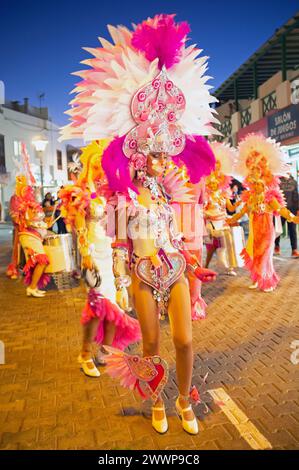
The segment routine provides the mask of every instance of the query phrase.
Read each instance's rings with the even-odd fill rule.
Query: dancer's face
[[[166,167],[167,161],[167,154],[163,153],[158,153],[160,154],[151,154],[148,156],[147,165],[147,173],[151,176],[160,176],[164,171]]]
[[[216,192],[218,189],[218,182],[215,180],[211,180],[208,184],[209,188],[212,192]]]
[[[254,185],[254,190],[256,193],[257,194],[261,194],[264,190],[264,184],[261,182],[255,182]]]

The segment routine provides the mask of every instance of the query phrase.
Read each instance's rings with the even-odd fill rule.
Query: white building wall
[[[44,181],[44,192],[48,190],[55,193],[58,187],[67,182],[67,167],[66,144],[58,142],[58,133],[59,127],[50,121],[39,118],[20,112],[0,106],[0,134],[4,135],[5,155],[6,170],[10,175],[8,185],[2,185],[1,196],[2,207],[5,209],[6,216],[9,201],[14,189],[14,183],[16,171],[16,167],[13,159],[18,157],[15,156],[14,141],[24,141],[30,156],[30,161],[34,166],[35,171],[34,173],[38,181],[40,180],[40,163],[32,142],[35,137],[41,136],[49,142],[44,153],[43,159]],[[62,170],[57,169],[57,150],[62,150]],[[53,179],[51,175],[51,165],[53,168]]]

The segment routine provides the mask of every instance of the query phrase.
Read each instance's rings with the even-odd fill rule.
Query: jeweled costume
[[[31,283],[33,271],[38,264],[46,266],[49,264],[49,259],[45,252],[43,244],[43,240],[47,233],[47,225],[44,221],[44,213],[42,208],[36,199],[33,186],[36,183],[30,168],[29,155],[23,142],[22,145],[22,169],[24,173],[16,177],[16,185],[15,192],[10,201],[10,215],[14,225],[13,259],[7,270],[9,276],[17,277],[18,273],[19,255],[19,247],[21,246],[24,251],[26,259],[26,263],[23,269],[25,275],[24,282],[28,287]],[[50,279],[47,274],[42,274],[38,283],[38,288],[46,287]]]
[[[186,41],[189,28],[187,23],[174,23],[174,15],[158,15],[138,25],[133,32],[124,27],[108,27],[114,43],[101,39],[102,48],[88,49],[95,57],[84,62],[92,68],[78,73],[83,79],[75,90],[78,94],[72,102],[73,107],[69,112],[72,122],[62,131],[65,138],[82,137],[87,140],[108,136],[114,139],[104,151],[102,164],[107,177],[110,190],[115,192],[117,217],[124,221],[125,237],[118,235],[114,246],[114,270],[116,287],[119,293],[130,283],[124,264],[126,259],[131,269],[131,274],[139,283],[150,287],[161,317],[167,312],[169,297],[176,282],[184,277],[186,269],[190,269],[203,280],[209,280],[214,277],[214,273],[202,269],[184,246],[182,238],[176,227],[176,221],[170,202],[172,195],[166,193],[163,183],[147,173],[148,158],[164,158],[180,168],[186,168],[189,180],[193,185],[212,171],[215,163],[214,154],[203,136],[214,132],[212,125],[217,121],[209,105],[216,100],[210,95],[204,74],[207,66],[205,57],[197,57],[201,51],[194,46],[186,47]],[[108,371],[111,375],[120,376],[122,384],[139,390],[144,398],[151,397],[155,400],[165,384],[168,372],[165,362],[158,356],[139,358],[114,352],[108,361]]]
[[[274,290],[279,282],[279,278],[275,271],[273,264],[273,257],[275,236],[275,227],[273,221],[273,215],[281,215],[288,220],[298,223],[299,218],[292,215],[285,206],[283,195],[279,188],[279,177],[285,174],[287,170],[282,149],[272,138],[266,138],[262,135],[249,134],[239,145],[239,155],[237,169],[238,174],[245,177],[244,183],[249,189],[241,194],[245,205],[240,214],[232,217],[235,221],[244,213],[249,213],[249,236],[246,248],[242,252],[246,268],[249,270],[253,284],[251,288],[257,287],[266,292]]]
[[[236,251],[236,244],[237,240],[234,240],[234,235],[241,239],[239,245],[242,244],[242,233],[237,234],[233,234],[232,229],[226,222],[227,216],[227,209],[234,209],[230,202],[228,193],[231,181],[236,158],[236,150],[226,143],[212,142],[211,146],[216,158],[216,169],[206,179],[206,193],[204,211],[207,231],[209,238],[206,244],[208,253],[216,250],[217,258],[217,263],[220,269],[224,270],[228,273],[233,272],[233,268],[239,266]]]

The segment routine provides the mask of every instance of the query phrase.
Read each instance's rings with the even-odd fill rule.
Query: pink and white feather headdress
[[[70,103],[72,107],[68,112],[72,122],[62,129],[61,139],[82,138],[86,141],[106,137],[114,139],[106,150],[103,159],[103,166],[113,188],[120,190],[132,186],[130,182],[128,164],[137,160],[140,165],[140,154],[145,156],[150,152],[155,153],[166,152],[178,166],[184,164],[188,167],[191,182],[195,182],[213,169],[214,158],[210,148],[203,137],[217,132],[212,125],[217,123],[216,112],[210,105],[218,100],[210,95],[210,86],[206,83],[210,77],[205,75],[207,68],[207,57],[198,57],[201,52],[195,45],[186,46],[187,36],[190,30],[188,22],[175,23],[173,15],[157,15],[136,26],[134,32],[122,26],[107,26],[113,42],[100,38],[102,47],[85,49],[92,54],[93,58],[83,61],[90,69],[74,73],[83,79],[73,91],[77,95]]]
[[[245,179],[248,176],[252,168],[263,165],[273,176],[285,176],[289,170],[285,160],[285,156],[280,144],[270,137],[266,138],[264,135],[251,133],[247,135],[239,144],[238,148],[239,152],[236,168],[236,173]]]

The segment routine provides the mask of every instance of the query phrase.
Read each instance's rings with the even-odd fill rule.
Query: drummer
[[[46,286],[51,278],[44,272],[49,262],[43,244],[43,240],[47,233],[47,225],[44,219],[44,213],[40,204],[36,201],[33,188],[27,184],[26,176],[20,174],[16,179],[16,186],[15,195],[11,198],[10,211],[11,218],[18,229],[18,240],[24,251],[26,258],[26,263],[23,270],[25,277],[26,292],[27,296],[38,297],[44,297],[45,291],[39,289]]]

